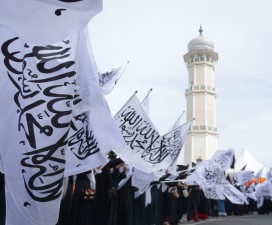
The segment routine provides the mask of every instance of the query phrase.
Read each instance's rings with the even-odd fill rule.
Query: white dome
[[[203,31],[201,27],[200,26],[200,31],[199,29],[200,34],[199,36],[191,40],[188,45],[188,49],[189,51],[193,49],[209,49],[213,50],[214,49],[214,45],[213,41],[209,38],[202,35],[202,31]]]

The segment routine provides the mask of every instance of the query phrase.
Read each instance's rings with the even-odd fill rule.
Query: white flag
[[[211,160],[215,162],[220,164],[222,170],[226,170],[230,168],[233,162],[234,158],[235,151],[233,149],[230,149],[226,150],[217,150],[212,157],[212,159]]]
[[[259,208],[263,206],[264,201],[264,197],[260,196],[256,197],[257,199],[257,208]]]
[[[171,164],[171,158],[168,149],[164,148],[161,148],[161,138],[158,132],[146,113],[138,99],[135,94],[134,94],[122,108],[117,114],[114,118],[119,127],[122,134],[128,147],[126,152],[119,152],[115,150],[118,155],[126,162],[138,169],[147,172],[153,172],[153,171],[165,168]]]
[[[22,5],[22,0],[1,0],[0,15],[0,23],[15,34],[28,43],[42,45],[54,43],[62,40],[70,34],[74,33],[84,28],[88,23],[92,17],[102,10],[102,0],[24,0]]]
[[[259,183],[259,179],[262,177],[264,167],[262,168],[257,172],[255,176],[256,180],[256,183]]]
[[[224,200],[225,198],[220,188],[220,186],[213,184],[215,183],[210,183],[206,182],[202,184],[201,187],[203,191],[205,196],[207,199]]]
[[[6,182],[7,224],[15,225],[19,224],[26,225],[32,224],[47,225],[55,225],[58,218],[59,205],[62,193],[62,183],[65,169],[68,173],[79,173],[90,169],[107,161],[102,152],[117,147],[121,147],[125,145],[119,130],[112,118],[102,95],[98,84],[96,68],[93,60],[89,55],[86,40],[87,31],[75,33],[64,40],[47,46],[37,46],[28,44],[16,37],[6,29],[0,26],[0,44],[1,48],[0,57],[0,119],[1,132],[0,137],[1,146],[0,150]]]
[[[177,119],[173,125],[169,130],[169,132],[175,129],[180,126],[181,123],[181,119],[185,111],[182,112],[182,113]]]
[[[242,171],[237,172],[234,174],[234,178],[238,186],[239,185],[243,185],[249,181],[253,180],[254,178],[254,174],[252,172],[244,170],[240,170]]]
[[[266,180],[267,181],[265,181],[262,183],[260,183],[255,186],[256,194],[257,197],[272,197],[272,186],[271,182]]]
[[[243,205],[244,203],[248,204],[248,202],[246,196],[241,192],[230,184],[224,184],[226,185],[221,185],[220,189],[225,196],[225,197],[229,199],[232,203],[237,204]]]
[[[81,58],[78,63],[77,90],[76,95],[77,97],[73,112],[74,116],[71,123],[71,127],[69,135],[69,143],[68,141],[69,150],[66,155],[65,176],[69,176],[75,174],[87,171],[98,166],[106,164],[107,160],[106,153],[113,149],[123,149],[126,145],[120,132],[110,112],[107,104],[101,92],[97,79],[97,72],[89,41],[88,30],[86,29],[84,33],[84,38],[81,42],[80,54]]]
[[[149,114],[149,107],[150,109],[149,105],[150,107],[149,100],[149,95],[152,90],[153,89],[150,89],[147,94],[145,98],[143,99],[141,103],[144,109],[147,114],[148,116]]]
[[[180,153],[185,142],[189,131],[192,124],[192,121],[190,121],[180,126],[169,132],[162,137],[162,148],[165,149],[163,148],[167,149],[172,160],[171,165],[173,165],[176,161]]]
[[[103,95],[105,95],[109,94],[116,84],[120,78],[123,73],[124,70],[128,63],[127,61],[126,63],[120,66],[110,68],[106,71],[98,74],[99,78],[99,84],[101,88]]]
[[[269,168],[266,174],[266,179],[270,181],[271,181],[272,177],[272,167],[270,168]]]

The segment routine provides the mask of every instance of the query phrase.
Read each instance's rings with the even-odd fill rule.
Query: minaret
[[[218,135],[216,125],[216,94],[214,86],[214,72],[215,64],[218,59],[218,54],[213,51],[214,47],[213,40],[202,35],[203,31],[201,25],[199,31],[199,36],[191,40],[188,45],[188,51],[184,56],[184,60],[187,66],[188,74],[188,89],[186,89],[185,93],[187,104],[187,108],[186,113],[187,121],[195,118],[192,126],[187,138],[184,149],[184,164],[202,161],[200,160],[210,159],[213,154],[217,149],[217,139]]]

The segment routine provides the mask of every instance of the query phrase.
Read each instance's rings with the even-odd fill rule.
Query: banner
[[[39,46],[26,43],[0,25],[0,43],[1,47],[0,58],[0,118],[1,129],[0,138],[1,147],[0,152],[5,175],[6,187],[7,224],[15,225],[19,224],[26,225],[32,224],[47,225],[55,225],[58,218],[59,205],[62,194],[64,172],[70,174],[84,172],[107,162],[106,158],[103,153],[113,148],[124,147],[125,143],[115,123],[112,118],[101,92],[98,84],[96,67],[86,40],[87,31],[75,33],[64,40],[47,46]]]
[[[190,121],[178,127],[166,134],[162,137],[162,147],[163,149],[167,149],[171,158],[171,165],[173,165],[176,161],[180,153],[185,142],[189,131],[192,124],[192,121]]]
[[[135,94],[134,94],[116,115],[114,118],[121,132],[128,147],[127,147],[126,151],[122,151],[114,150],[123,160],[134,167],[147,173],[166,168],[168,166],[173,162],[170,156],[168,148],[161,148],[161,138],[157,130],[149,118]]]
[[[202,184],[201,187],[204,193],[204,194],[207,199],[224,200],[225,198],[219,186],[212,183],[213,184],[210,184],[206,182]]]
[[[270,181],[265,181],[262,183],[260,183],[255,186],[256,194],[257,197],[272,197],[272,185]]]
[[[108,160],[106,154],[113,149],[122,149],[126,147],[126,144],[114,120],[113,119],[108,106],[101,92],[97,78],[97,68],[93,57],[88,30],[86,29],[82,35],[82,38],[79,51],[81,59],[77,64],[77,81],[76,79],[75,98],[73,108],[73,117],[71,123],[71,128],[69,133],[68,150],[66,155],[65,176],[69,176],[75,174],[87,171],[98,166],[106,164]]]
[[[234,159],[234,157],[235,151],[233,149],[230,149],[226,150],[217,150],[214,154],[210,160],[220,164],[222,170],[224,170],[224,171],[230,168]]]
[[[219,186],[221,191],[225,196],[227,198],[233,203],[235,204],[239,204],[243,205],[244,203],[248,204],[247,197],[246,199],[245,195],[238,190],[230,184],[224,184],[226,185],[221,185]]]
[[[1,0],[0,15],[0,23],[18,36],[23,40],[30,44],[41,45],[50,44],[61,41],[69,35],[83,29],[96,14],[102,10],[102,0],[24,0],[22,5],[22,0]]]
[[[221,177],[222,173],[221,167],[220,164],[214,162],[210,160],[205,160],[207,161],[204,161],[200,164],[197,165],[196,170],[195,172],[200,174],[202,176],[208,181],[206,182],[213,183],[217,183],[218,179]]]
[[[100,73],[98,73],[99,80],[99,84],[101,88],[103,95],[105,95],[109,94],[116,84],[122,75],[125,68],[129,62],[127,62],[121,66],[109,68],[107,71]]]

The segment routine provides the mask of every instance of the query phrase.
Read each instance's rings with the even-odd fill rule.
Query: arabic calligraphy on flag
[[[152,172],[159,169],[165,168],[171,164],[172,160],[170,156],[168,148],[161,148],[161,139],[160,135],[146,113],[138,99],[135,93],[116,115],[114,118],[119,127],[124,139],[128,146],[126,152],[117,152],[124,160],[140,170],[144,170],[148,172]]]

